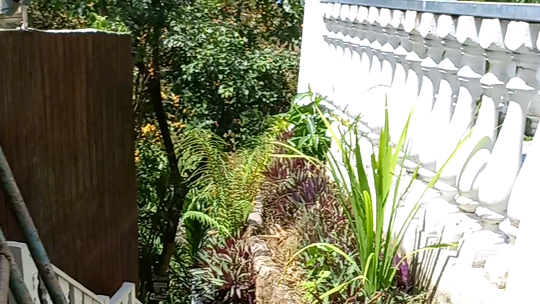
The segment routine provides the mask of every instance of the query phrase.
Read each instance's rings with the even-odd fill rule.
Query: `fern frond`
[[[230,236],[230,231],[224,225],[220,224],[217,220],[202,212],[198,211],[189,211],[185,213],[184,214],[182,218],[184,221],[187,220],[192,220],[200,222],[202,224],[212,228],[216,229],[222,234],[226,236]]]

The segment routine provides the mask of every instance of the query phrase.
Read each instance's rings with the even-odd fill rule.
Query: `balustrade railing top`
[[[491,18],[532,22],[540,22],[540,5],[530,4],[502,3],[466,2],[450,1],[439,1],[429,0],[425,1],[405,0],[324,0],[320,3],[338,3],[347,5],[370,6],[399,10],[409,10],[413,11],[452,15],[464,15],[485,18]]]

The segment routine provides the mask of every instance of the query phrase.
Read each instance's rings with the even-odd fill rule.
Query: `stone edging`
[[[248,222],[248,228],[253,234],[250,238],[250,244],[253,255],[253,269],[256,274],[256,295],[257,303],[262,304],[295,304],[293,297],[289,295],[288,288],[282,284],[277,283],[280,279],[283,271],[272,261],[272,253],[267,243],[258,235],[264,227],[263,216],[263,208],[262,197],[257,196],[254,203],[254,211],[249,215]]]

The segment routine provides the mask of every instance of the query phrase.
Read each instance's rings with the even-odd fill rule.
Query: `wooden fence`
[[[133,120],[131,101],[132,77],[131,41],[129,36],[105,33],[76,31],[44,32],[0,31],[0,141],[52,262],[76,280],[97,294],[113,295],[124,282],[137,282],[138,270],[137,215]],[[20,232],[2,195],[0,199],[0,224],[10,240],[21,240]]]

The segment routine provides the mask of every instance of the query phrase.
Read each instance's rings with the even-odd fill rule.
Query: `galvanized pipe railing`
[[[9,293],[9,288],[10,268],[9,261],[4,253],[0,253],[0,304],[4,304],[8,303]]]
[[[9,248],[7,241],[1,229],[0,230],[0,303],[2,304],[7,303],[6,294],[9,295],[5,287],[6,282],[9,281],[9,289],[10,289],[17,304],[33,304],[30,294],[26,286],[22,275],[17,266]],[[6,267],[8,268],[7,281],[6,278]],[[6,266],[6,261],[8,262]]]
[[[15,217],[22,232],[31,254],[37,266],[40,275],[45,285],[54,304],[66,304],[68,303],[59,284],[51,263],[48,257],[45,249],[40,239],[38,232],[26,205],[1,146],[0,147],[0,186],[7,197],[7,201]]]

